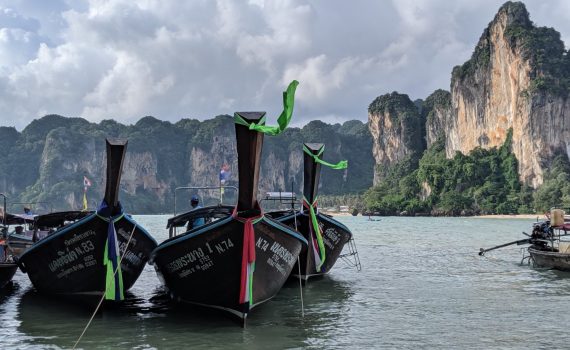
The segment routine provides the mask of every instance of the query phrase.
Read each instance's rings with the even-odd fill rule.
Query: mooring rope
[[[304,318],[304,303],[303,299],[302,282],[300,264],[300,259],[298,255],[297,259],[298,269],[298,275],[300,290],[301,309],[302,313],[302,318]],[[297,217],[297,215],[293,209],[294,215],[295,230],[298,232]]]
[[[96,308],[84,329],[79,337],[75,343],[72,349],[76,349],[77,346],[86,332],[86,331],[92,322],[94,318],[102,304],[105,298],[107,288],[108,288],[109,281],[107,281],[106,287],[102,294],[102,296]],[[121,256],[117,265],[117,267],[114,272],[113,277],[114,278],[118,271],[121,265],[123,259],[126,254],[128,248],[137,226],[135,223],[133,229],[130,235],[125,248],[125,252]]]

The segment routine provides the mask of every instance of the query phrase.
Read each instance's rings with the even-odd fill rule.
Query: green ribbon
[[[257,123],[249,123],[237,113],[234,114],[234,120],[236,124],[244,125],[250,129],[270,135],[278,135],[285,130],[290,122],[292,116],[294,105],[294,98],[296,89],[299,83],[294,79],[289,85],[286,91],[283,92],[283,110],[277,120],[278,126],[265,126],[265,116],[260,119]]]
[[[304,144],[303,147],[303,151],[309,155],[312,156],[315,162],[337,170],[342,169],[346,169],[348,165],[348,164],[347,160],[344,160],[340,161],[336,164],[332,164],[322,160],[320,157],[322,154],[324,150],[324,145],[321,147],[320,151],[316,155],[311,152]]]
[[[314,208],[317,202],[317,198],[316,197],[313,203],[309,203],[307,199],[303,195],[303,201],[306,203],[309,210],[309,218],[310,216],[312,226],[316,236],[319,248],[320,258],[321,261],[319,266],[316,266],[316,269],[319,273],[321,270],[321,268],[325,261],[326,257],[325,248],[322,236]]]
[[[124,300],[124,291],[122,273],[120,265],[118,267],[116,272],[114,268],[112,262],[109,258],[108,253],[108,241],[105,246],[104,256],[103,260],[106,267],[106,278],[105,299],[110,300]],[[116,295],[115,274],[119,275],[118,276],[119,286],[119,295]]]

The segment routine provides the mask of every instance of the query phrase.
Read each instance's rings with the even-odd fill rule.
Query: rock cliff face
[[[379,96],[369,105],[368,112],[369,129],[373,139],[373,154],[376,162],[376,166],[374,174],[374,184],[377,184],[382,178],[384,173],[390,166],[403,160],[407,157],[414,156],[419,156],[425,147],[423,138],[424,130],[424,122],[417,108],[407,95],[394,93]]]
[[[129,139],[121,183],[121,201],[130,213],[172,213],[175,188],[181,186],[217,186],[220,167],[226,163],[231,171],[230,184],[237,186],[237,161],[233,119],[228,116],[221,116],[201,122],[194,120],[184,119],[174,124],[146,116],[134,125],[126,126],[109,120],[94,124],[78,118],[68,118],[52,115],[34,121],[20,133],[12,128],[0,128],[0,144],[5,150],[0,156],[0,191],[8,194],[10,202],[49,202],[53,209],[81,208],[84,175],[93,182],[88,191],[89,208],[95,208],[103,195],[106,160],[104,138],[109,136]],[[344,130],[342,125],[311,124],[301,129],[292,127],[281,136],[266,137],[262,158],[260,193],[272,190],[289,190],[293,180],[296,192],[302,190],[302,142],[324,141],[328,147],[325,156],[325,160],[355,159],[347,173],[323,170],[322,182],[324,194],[339,194],[362,191],[372,184],[371,138],[366,125],[360,122],[350,122],[351,130]],[[176,199],[178,210],[188,206],[187,192]],[[198,192],[206,199],[218,199],[218,192]],[[9,208],[17,212],[23,208]]]
[[[451,94],[447,91],[439,89],[426,98],[422,105],[422,114],[425,121],[426,119],[426,144],[428,148],[439,138],[441,137],[445,138],[445,132],[447,123],[451,120],[452,116],[451,99]]]
[[[498,147],[505,141],[509,129],[513,129],[512,150],[518,160],[520,178],[522,182],[535,188],[543,182],[543,169],[547,167],[556,154],[570,155],[570,59],[558,32],[551,28],[537,27],[530,21],[528,12],[522,3],[507,2],[501,7],[493,20],[484,31],[470,60],[452,70],[451,93],[439,89],[426,99],[421,107],[421,114],[426,122],[424,138],[428,147],[439,137],[444,137],[447,157],[452,157],[458,151],[465,154],[477,147],[487,148]],[[374,154],[377,166],[385,166],[409,154],[411,148],[405,140],[406,134],[404,125],[394,125],[389,112],[371,111],[369,107],[370,130],[374,140]]]
[[[566,63],[554,62],[568,60],[564,53],[564,47],[557,32],[548,28],[538,28],[533,25],[523,4],[510,2],[503,5],[482,36],[471,59],[462,66],[454,68],[451,85],[453,115],[445,126],[446,140],[446,152],[449,158],[457,151],[465,153],[476,147],[490,148],[500,146],[505,140],[508,129],[513,128],[512,150],[519,161],[519,172],[521,180],[535,188],[542,183],[543,168],[547,166],[554,153],[561,151],[567,153],[570,133],[570,110],[568,90],[559,79],[564,79]],[[553,69],[557,70],[555,78],[551,75]]]

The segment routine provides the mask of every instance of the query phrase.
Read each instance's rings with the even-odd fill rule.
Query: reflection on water
[[[384,218],[379,222],[370,222],[360,217],[342,217],[342,221],[354,230],[363,267],[360,273],[339,261],[329,276],[310,281],[303,288],[304,314],[303,318],[298,281],[290,281],[273,300],[256,308],[247,320],[247,329],[242,329],[236,321],[224,313],[215,313],[172,303],[160,285],[152,266],[147,266],[123,304],[105,306],[96,316],[79,346],[86,349],[243,348],[388,348],[436,348],[440,349],[475,348],[566,348],[566,330],[570,315],[565,311],[570,302],[570,273],[542,270],[520,265],[520,247],[494,251],[483,257],[476,255],[479,249],[519,238],[519,232],[528,228],[529,220],[495,220],[452,218]],[[25,274],[17,272],[13,287],[0,292],[0,342],[3,348],[48,349],[70,348],[81,333],[94,308],[90,303],[63,301],[36,294]],[[136,218],[160,241],[166,239],[165,216],[146,216]]]

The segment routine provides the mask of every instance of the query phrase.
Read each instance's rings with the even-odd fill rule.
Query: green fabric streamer
[[[104,252],[103,263],[106,268],[106,274],[105,299],[110,300],[124,300],[124,288],[122,276],[122,272],[120,264],[118,264],[116,272],[113,266],[113,262],[109,259],[108,250],[109,252],[108,241],[106,241]],[[107,222],[112,225],[120,220],[124,217],[124,213],[119,216],[113,219],[109,218],[96,214],[99,218]],[[118,275],[119,287],[119,294],[118,299],[116,294],[115,275]]]
[[[234,120],[236,124],[244,125],[250,129],[270,135],[278,135],[286,129],[291,120],[294,106],[294,98],[296,89],[298,85],[298,81],[294,80],[289,85],[286,91],[283,92],[283,110],[277,120],[278,126],[265,126],[265,116],[258,121],[258,123],[249,123],[237,113],[234,114]]]
[[[344,160],[340,161],[336,164],[332,164],[322,160],[320,157],[322,154],[324,150],[324,144],[318,153],[317,155],[313,154],[304,144],[303,146],[303,151],[313,157],[314,161],[318,163],[337,170],[346,169],[348,165],[348,164],[347,160]]]
[[[251,265],[250,277],[249,282],[249,305],[252,306],[253,304],[253,276],[255,269],[255,263],[254,261]]]
[[[115,273],[113,265],[108,256],[108,241],[105,246],[103,262],[106,267],[106,278],[105,299],[110,300],[124,300],[124,299],[122,272],[119,264],[117,273],[119,279],[120,293],[119,298],[116,298],[115,290],[116,291],[114,280],[115,280]]]
[[[316,197],[313,203],[309,203],[307,199],[303,195],[303,200],[307,205],[309,209],[309,214],[314,231],[316,236],[320,254],[321,261],[319,266],[316,267],[317,271],[320,272],[321,268],[325,261],[326,257],[325,248],[322,236],[314,208],[317,202],[317,198]]]

